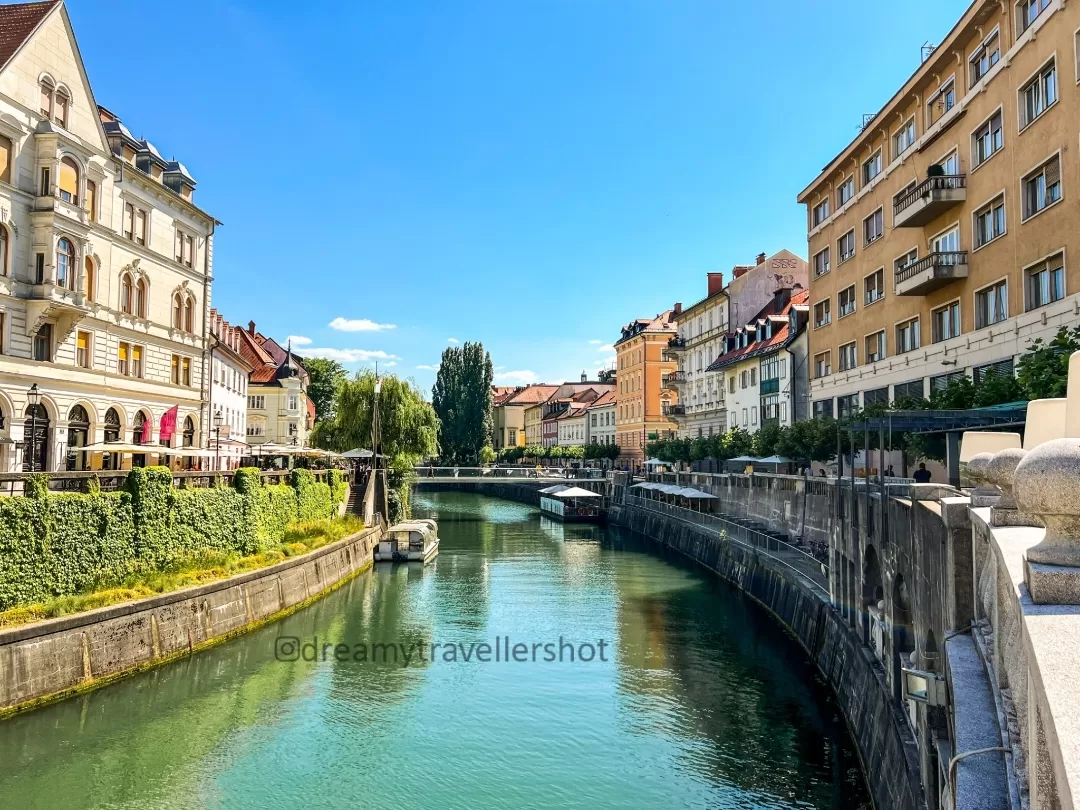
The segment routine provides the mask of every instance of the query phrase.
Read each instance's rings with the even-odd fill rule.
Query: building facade
[[[587,443],[587,406],[571,406],[557,419],[558,435],[558,446],[579,446]]]
[[[958,375],[972,376],[977,383],[990,372],[1012,373],[1014,361],[1037,338],[1051,338],[1062,325],[1075,324],[1080,280],[1071,258],[1080,194],[1080,167],[1076,147],[1080,94],[1076,93],[1079,7],[1054,0],[1022,3],[975,2],[892,98],[797,198],[806,205],[811,272],[810,308],[811,401],[814,415],[842,415],[863,406],[929,395]]]
[[[309,380],[308,374],[299,358],[291,352],[291,347],[283,349],[271,338],[264,336],[256,330],[254,322],[249,322],[247,329],[240,332],[240,353],[253,368],[248,383],[246,434],[251,453],[257,455],[260,445],[278,445],[288,447],[306,447],[309,432],[314,423],[314,408],[306,393]]]
[[[247,440],[247,413],[249,376],[254,370],[253,366],[241,353],[242,327],[230,325],[213,307],[210,311],[209,340],[210,392],[208,412],[211,416],[208,449],[215,451],[213,469],[231,470],[237,468],[249,451]]]
[[[195,182],[181,163],[164,160],[149,141],[135,139],[115,115],[97,106],[64,4],[55,2],[0,7],[0,25],[6,33],[0,48],[0,410],[2,414],[0,470],[100,469],[177,460],[155,447],[203,445],[207,434],[206,317],[210,299],[214,218],[193,204]],[[81,451],[77,448],[108,441],[148,444],[146,454]],[[175,431],[163,438],[160,418],[176,407]]]
[[[525,447],[524,405],[508,405],[515,396],[525,390],[524,386],[511,387],[493,386],[492,431],[492,447],[496,452],[508,447]]]
[[[613,391],[608,391],[586,408],[587,418],[586,423],[587,437],[586,442],[595,444],[614,445],[616,441],[616,403],[617,393]]]
[[[676,363],[664,356],[669,342],[677,333],[671,309],[653,318],[638,319],[624,326],[620,338],[615,344],[617,359],[616,442],[621,449],[620,462],[632,468],[640,467],[645,460],[644,451],[647,442],[675,436],[678,426],[670,417],[670,407],[677,402],[678,394],[667,389],[662,381],[663,375],[676,371]]]

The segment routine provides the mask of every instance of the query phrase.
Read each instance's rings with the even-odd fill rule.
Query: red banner
[[[171,440],[174,433],[175,433],[178,414],[178,406],[177,404],[163,414],[160,421],[160,428],[159,437],[162,442],[167,442]]]

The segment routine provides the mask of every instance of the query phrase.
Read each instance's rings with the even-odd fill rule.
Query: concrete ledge
[[[116,679],[191,653],[255,628],[313,602],[371,566],[373,548],[382,534],[382,528],[370,528],[308,553],[256,571],[154,597],[0,631],[0,717],[98,687]]]

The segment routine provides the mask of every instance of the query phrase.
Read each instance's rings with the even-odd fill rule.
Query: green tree
[[[767,424],[761,426],[757,432],[753,435],[753,454],[759,458],[763,458],[774,455],[778,452],[777,447],[782,434],[782,430],[779,425],[773,424]]]
[[[314,404],[316,412],[316,421],[320,422],[334,419],[338,395],[342,386],[348,380],[348,373],[344,367],[336,361],[323,358],[305,358],[303,364],[310,377],[307,394]]]
[[[752,434],[742,428],[736,427],[730,429],[724,436],[725,451],[728,459],[752,455],[754,451],[754,442]]]
[[[443,352],[432,395],[432,403],[440,423],[440,441],[444,460],[453,463],[474,463],[479,459],[482,448],[491,441],[493,399],[492,386],[494,373],[491,359],[481,343],[467,342],[459,347],[449,347]]]
[[[1072,328],[1061,327],[1053,339],[1047,342],[1040,338],[1032,342],[1031,346],[1020,359],[1017,365],[1017,377],[1027,399],[1059,398],[1065,396],[1068,373],[1069,359],[1073,353],[1080,350],[1080,326]]]

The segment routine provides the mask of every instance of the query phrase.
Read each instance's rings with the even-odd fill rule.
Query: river
[[[803,651],[762,610],[728,585],[677,558],[668,558],[619,530],[553,524],[530,507],[468,493],[416,494],[415,511],[439,519],[441,554],[428,567],[380,565],[303,611],[231,642],[79,697],[0,722],[0,807],[7,808],[506,808],[870,808],[854,748],[838,709]]]

